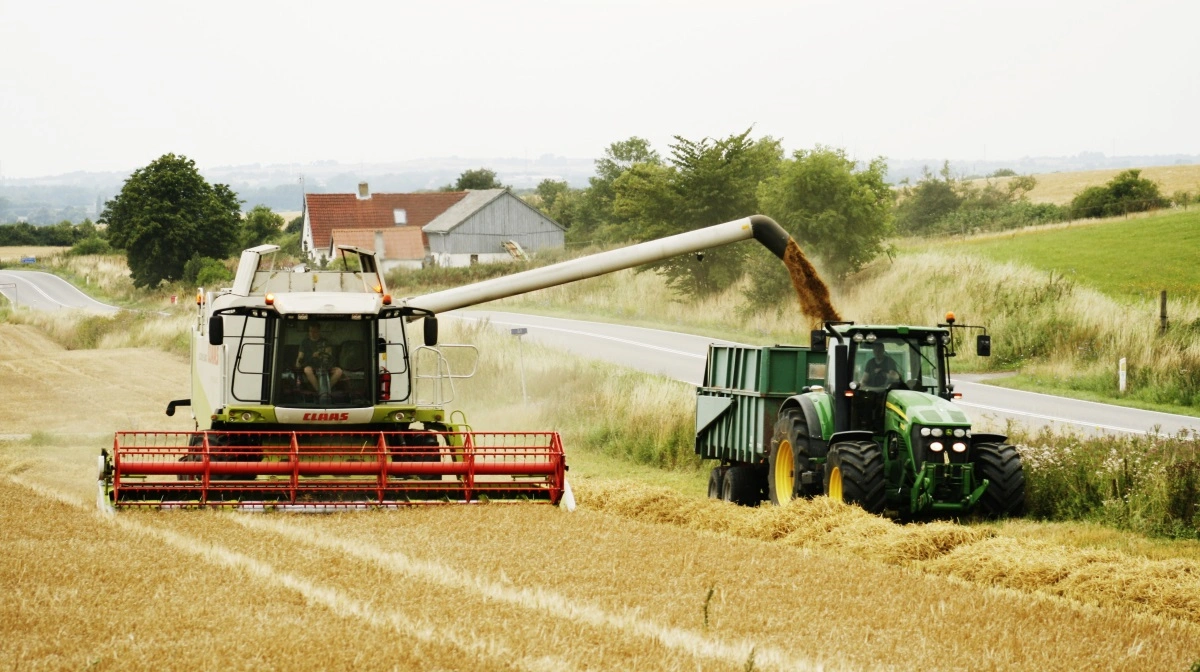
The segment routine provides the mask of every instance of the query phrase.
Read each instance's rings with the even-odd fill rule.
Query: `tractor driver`
[[[329,341],[321,336],[321,325],[315,321],[309,324],[307,338],[301,342],[295,368],[303,368],[303,374],[314,391],[318,393],[320,403],[328,403],[331,388],[337,384],[344,372],[338,367],[333,365],[333,348]]]
[[[900,373],[894,360],[886,355],[884,343],[876,341],[873,345],[874,356],[866,362],[860,383],[868,387],[881,388],[900,381]]]

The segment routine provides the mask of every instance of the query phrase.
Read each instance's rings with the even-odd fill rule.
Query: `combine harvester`
[[[472,374],[452,371],[447,355],[471,346],[438,346],[436,314],[754,238],[783,260],[792,239],[768,217],[754,216],[682,234],[427,295],[393,300],[371,251],[350,247],[338,248],[356,271],[297,271],[273,267],[273,244],[243,251],[232,288],[199,294],[197,319],[191,335],[192,395],[167,405],[168,416],[179,406],[190,406],[197,432],[120,432],[99,458],[99,504],[106,508],[222,507],[316,511],[494,500],[543,500],[557,505],[568,491],[562,440],[555,432],[484,432],[472,430],[462,413],[445,409],[453,397],[453,380]],[[423,346],[409,341],[406,324],[423,319]]]

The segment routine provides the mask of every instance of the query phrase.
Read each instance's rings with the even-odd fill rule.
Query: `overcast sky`
[[[999,159],[1098,152],[1121,155],[1200,153],[1200,1],[972,2],[642,2],[508,1],[420,2],[90,1],[0,0],[0,175],[25,178],[81,170],[129,170],[169,152],[186,154],[201,167],[317,161],[382,162],[449,156],[476,157],[599,156],[610,143],[637,134],[665,153],[672,137],[725,137],[754,125],[754,135],[779,137],[789,150],[823,144],[844,147],[856,157]]]

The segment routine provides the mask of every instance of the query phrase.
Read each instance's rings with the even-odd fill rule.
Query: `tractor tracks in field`
[[[633,610],[613,611],[542,588],[506,584],[435,561],[423,560],[368,543],[346,539],[270,514],[195,511],[160,514],[96,513],[98,518],[120,530],[154,539],[172,551],[217,567],[240,572],[252,581],[291,592],[342,617],[430,644],[446,645],[520,669],[557,670],[623,667],[613,660],[643,660],[642,665],[659,669],[742,669],[751,660],[755,669],[826,669],[779,650],[746,641],[729,642],[698,631],[662,624]],[[84,511],[91,507],[74,496],[25,478],[20,470],[10,469],[5,475],[10,482],[43,497]],[[608,649],[613,658],[604,663],[586,654],[589,648]],[[465,618],[429,613],[440,605],[442,612],[460,610]]]

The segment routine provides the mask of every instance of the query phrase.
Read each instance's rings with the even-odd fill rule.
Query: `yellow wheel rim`
[[[842,482],[842,475],[839,467],[834,467],[830,475],[829,479],[828,496],[832,499],[839,502],[844,502]]]
[[[779,505],[785,505],[793,499],[794,481],[794,463],[792,447],[789,441],[785,440],[778,446],[773,476],[776,496]]]

